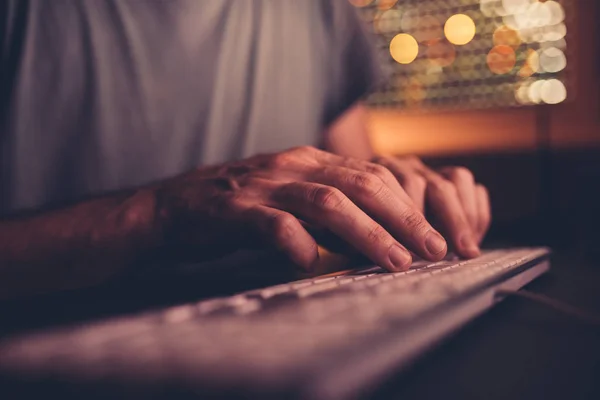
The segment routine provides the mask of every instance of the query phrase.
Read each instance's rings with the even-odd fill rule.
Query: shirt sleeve
[[[346,110],[359,100],[380,87],[385,83],[389,74],[384,68],[383,63],[375,46],[375,38],[359,15],[355,7],[350,4],[348,0],[325,0],[331,5],[329,23],[331,24],[330,61],[329,91],[327,95],[330,100],[326,116],[326,124],[331,123]]]

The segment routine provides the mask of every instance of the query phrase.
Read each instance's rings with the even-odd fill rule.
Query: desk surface
[[[395,374],[370,398],[437,399],[600,399],[600,329],[589,327],[537,304],[518,298],[509,298],[473,322],[402,374]],[[109,314],[122,304],[119,298],[113,299],[113,305],[99,305],[93,294],[79,302],[69,301],[69,296],[41,302],[18,302],[0,305],[0,335],[22,330],[28,330],[82,318],[90,318],[90,309],[93,315]],[[559,254],[553,257],[551,272],[528,286],[530,290],[548,295],[586,309],[600,313],[600,262],[573,261]],[[129,299],[128,310],[132,311],[145,305]]]
[[[403,374],[392,378],[378,391],[375,398],[430,399],[600,399],[600,329],[587,326],[528,300],[517,298],[509,298],[470,324]],[[553,297],[600,314],[600,262],[571,261],[559,254],[553,257],[551,272],[530,284],[527,289]]]

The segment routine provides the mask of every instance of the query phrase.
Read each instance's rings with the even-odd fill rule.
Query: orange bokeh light
[[[516,55],[512,47],[505,45],[500,45],[493,47],[489,53],[488,53],[486,61],[489,68],[493,73],[498,74],[506,74],[510,73],[516,64]]]
[[[426,53],[427,57],[432,64],[442,67],[446,67],[450,65],[455,61],[456,57],[456,52],[455,47],[451,44],[445,41],[437,41],[436,43],[432,44],[427,48]]]

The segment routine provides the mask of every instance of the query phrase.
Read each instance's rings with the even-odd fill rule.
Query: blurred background
[[[492,196],[495,220],[488,241],[500,244],[546,244],[558,249],[570,249],[587,256],[600,256],[600,84],[600,0],[351,0],[376,37],[382,64],[390,73],[391,78],[387,86],[369,98],[371,139],[378,152],[391,155],[418,154],[432,164],[465,165],[474,171],[478,179],[489,187]]]

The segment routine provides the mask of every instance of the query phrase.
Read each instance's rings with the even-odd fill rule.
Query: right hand
[[[309,227],[325,229],[343,240],[375,263],[390,271],[407,270],[413,262],[409,250],[428,260],[438,261],[447,253],[447,244],[443,238],[428,222],[391,173],[385,167],[367,162],[345,158],[310,147],[302,147],[275,154],[258,156],[245,160],[214,167],[201,168],[165,182],[157,189],[158,203],[165,236],[179,244],[184,243],[196,248],[198,253],[207,258],[212,254],[244,247],[258,239],[265,244],[274,246],[285,254],[297,265],[309,271],[314,268],[319,258],[317,242],[309,233]],[[228,249],[222,249],[225,242]]]

